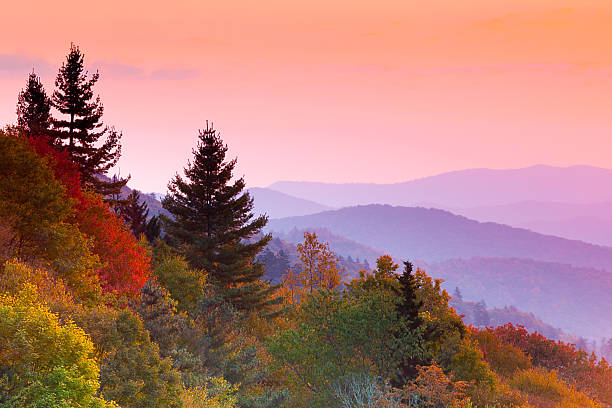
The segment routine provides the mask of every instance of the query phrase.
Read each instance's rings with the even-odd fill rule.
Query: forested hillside
[[[59,70],[51,97],[33,71],[17,99],[18,121],[0,131],[0,407],[120,408],[492,408],[607,407],[612,405],[612,369],[605,360],[567,343],[552,340],[515,325],[468,327],[449,303],[452,296],[425,270],[387,255],[376,256],[375,266],[339,257],[323,237],[357,250],[359,245],[323,231],[302,231],[296,247],[263,232],[271,224],[266,216],[253,213],[255,205],[219,131],[207,121],[194,135],[192,155],[170,180],[162,204],[167,216],[153,216],[137,192],[120,193],[130,180],[106,176],[120,159],[123,134],[103,121],[104,108],[96,92],[99,73],[86,73],[83,52],[73,44]],[[361,216],[348,218],[353,232],[369,233],[394,251],[401,247],[401,259],[418,259],[426,247],[430,253],[453,254],[468,237],[457,233],[464,227],[483,238],[469,241],[470,248],[498,244],[487,231],[509,233],[498,225],[479,229],[473,222],[460,218],[455,228],[453,223],[420,223],[408,213],[391,214],[398,230],[374,228],[384,220],[376,215],[377,206]],[[537,236],[528,244],[541,246],[551,256],[593,256],[593,262],[608,263],[608,248],[593,248]],[[433,212],[436,220],[459,219],[450,213]],[[274,284],[266,278],[275,264]],[[359,271],[348,274],[348,266]]]
[[[402,259],[408,258],[428,262],[442,261],[455,258],[488,257],[524,258],[544,261],[565,263],[577,266],[592,267],[612,271],[612,248],[599,246],[536,233],[527,230],[494,223],[482,223],[441,210],[418,207],[395,207],[387,205],[369,205],[352,207],[305,216],[271,220],[266,228],[272,231],[287,232],[295,228],[324,228],[333,233],[375,248],[383,248],[393,256]]]

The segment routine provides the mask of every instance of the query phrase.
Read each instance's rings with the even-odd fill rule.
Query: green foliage
[[[116,402],[122,407],[127,408],[133,407],[146,408],[180,407],[180,374],[173,369],[169,360],[160,358],[158,346],[151,342],[148,333],[144,328],[142,321],[132,312],[125,310],[120,312],[108,311],[105,316],[94,313],[84,317],[89,321],[83,326],[91,332],[98,349],[101,365],[100,373],[101,395]]]
[[[279,332],[268,341],[268,351],[288,370],[291,377],[319,396],[329,394],[336,379],[352,373],[368,372],[383,378],[388,378],[394,374],[403,355],[417,355],[422,352],[419,348],[419,332],[406,330],[399,336],[394,334],[401,319],[396,310],[396,299],[383,293],[373,293],[369,296],[349,297],[326,291],[317,291],[307,297],[305,302],[301,304],[296,313],[297,328]]]
[[[71,202],[65,195],[64,187],[55,180],[53,173],[45,160],[39,157],[22,136],[12,130],[0,131],[0,218],[7,226],[6,231],[9,235],[6,240],[6,244],[15,255],[24,258],[32,258],[39,248],[44,248],[48,238],[47,233],[51,227],[64,221],[69,215],[71,211]]]
[[[152,263],[153,267],[153,273],[160,285],[167,289],[172,299],[177,300],[177,309],[191,313],[195,312],[198,302],[203,298],[206,276],[202,272],[191,270],[183,257],[177,255],[173,255],[170,250],[162,241],[158,241],[154,247]]]
[[[93,344],[84,331],[72,323],[60,324],[57,316],[50,312],[48,308],[40,303],[34,286],[26,284],[17,296],[0,295],[0,407],[110,407],[114,405],[95,397],[98,390],[98,366],[93,356]]]

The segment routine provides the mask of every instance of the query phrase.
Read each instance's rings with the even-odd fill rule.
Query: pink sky
[[[238,175],[245,174],[248,186],[264,186],[278,180],[397,182],[451,170],[475,167],[508,168],[542,163],[556,165],[588,164],[611,168],[612,160],[612,1],[516,0],[350,1],[264,1],[218,2],[186,1],[140,3],[110,0],[94,7],[83,1],[13,2],[3,6],[4,19],[0,27],[0,124],[14,123],[16,97],[32,67],[41,74],[48,91],[72,40],[85,52],[88,65],[102,74],[98,89],[106,108],[105,121],[124,132],[124,154],[120,163],[121,175],[132,174],[132,186],[147,191],[164,191],[169,178],[185,165],[197,135],[207,119],[213,121],[229,145],[232,156],[238,155]]]

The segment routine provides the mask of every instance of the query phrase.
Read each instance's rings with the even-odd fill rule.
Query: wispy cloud
[[[99,71],[103,77],[116,78],[132,78],[136,79],[145,77],[145,71],[140,67],[133,65],[126,64],[116,61],[97,61],[91,64],[91,68],[95,69]]]
[[[143,80],[147,79],[160,80],[185,80],[197,78],[202,74],[201,70],[190,68],[168,68],[153,70],[147,70],[140,66],[128,64],[115,60],[108,61],[104,60],[99,60],[91,63],[86,63],[87,69],[91,72],[99,71],[103,79],[126,79]],[[0,54],[0,78],[25,78],[33,70],[41,77],[51,77],[55,76],[62,61],[54,64],[44,59],[39,57],[21,53],[14,54]]]
[[[162,69],[156,70],[151,73],[151,77],[154,79],[169,80],[180,80],[193,79],[198,77],[203,73],[199,70],[195,69],[182,69]]]
[[[39,76],[46,76],[54,74],[54,66],[44,59],[26,54],[16,53],[18,54],[0,54],[0,78],[15,78],[26,77],[33,69]]]

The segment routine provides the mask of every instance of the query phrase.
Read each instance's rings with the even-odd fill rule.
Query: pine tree
[[[33,72],[29,76],[26,88],[19,93],[17,107],[17,117],[18,125],[23,128],[26,133],[32,137],[50,136],[48,132],[51,126],[51,117],[50,113],[51,105],[51,100],[47,95],[41,82],[39,77]],[[51,137],[49,142],[53,143]]]
[[[139,236],[147,231],[147,220],[149,211],[145,202],[140,203],[140,192],[134,189],[128,196],[125,204],[119,204],[118,209],[119,213],[125,222],[136,237],[141,237]]]
[[[94,98],[93,87],[99,79],[98,71],[88,78],[88,73],[84,69],[84,55],[77,46],[71,45],[70,51],[65,62],[60,69],[55,82],[57,88],[52,95],[53,106],[65,117],[58,119],[52,119],[54,135],[68,152],[71,158],[79,167],[83,181],[97,192],[104,195],[117,194],[123,186],[127,183],[127,179],[110,182],[101,180],[98,176],[104,174],[117,163],[121,153],[120,133],[102,123],[103,107],[99,97]]]
[[[206,130],[200,131],[197,147],[193,150],[194,158],[185,169],[186,179],[178,175],[169,183],[169,192],[162,204],[172,215],[174,219],[166,219],[165,231],[167,239],[182,253],[193,268],[206,271],[213,281],[217,283],[234,306],[241,310],[261,309],[278,302],[281,299],[272,300],[271,295],[277,288],[265,284],[260,279],[265,271],[262,264],[255,262],[254,258],[270,240],[270,234],[255,239],[267,222],[267,216],[252,217],[253,200],[248,193],[244,191],[245,183],[243,177],[232,182],[236,159],[226,161],[227,147],[216,130],[207,124]]]
[[[400,285],[399,294],[401,298],[397,308],[400,315],[408,320],[412,329],[415,329],[422,324],[422,320],[419,316],[419,312],[423,305],[422,301],[418,300],[417,292],[419,285],[413,273],[413,264],[407,261],[404,264],[404,271],[398,278]]]
[[[396,330],[395,336],[399,339],[410,332],[414,333],[423,325],[423,321],[419,315],[423,302],[418,299],[417,292],[419,288],[419,284],[413,273],[413,265],[406,261],[404,264],[404,272],[397,278],[400,286],[397,292],[400,299],[396,307],[398,314],[403,321]],[[404,353],[398,366],[398,373],[397,377],[393,379],[394,386],[398,386],[405,383],[417,375],[417,365],[425,365],[427,362],[423,360],[422,356],[412,355],[409,353]]]

